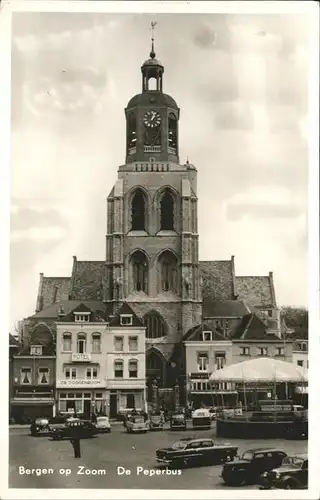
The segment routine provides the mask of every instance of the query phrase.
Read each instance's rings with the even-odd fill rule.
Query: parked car
[[[171,415],[170,422],[170,429],[179,429],[186,430],[186,418],[184,413],[175,413]]]
[[[221,476],[225,483],[230,486],[240,486],[246,484],[259,484],[261,474],[270,471],[275,468],[280,466],[283,460],[288,455],[284,452],[276,448],[260,448],[258,449],[252,449],[243,453],[240,459],[230,463],[226,463],[223,468]]]
[[[95,425],[98,432],[99,433],[110,433],[111,431],[111,427],[109,419],[107,416],[100,416],[96,418]]]
[[[209,408],[208,412],[209,411],[211,421],[212,421],[216,420],[217,416],[217,413],[216,408]]]
[[[285,457],[280,467],[267,472],[263,473],[260,479],[260,489],[264,490],[276,488],[277,489],[308,489],[308,458],[307,454],[297,454],[297,455]]]
[[[53,428],[51,434],[52,439],[55,440],[70,439],[74,437],[76,427],[77,431],[77,436],[82,439],[87,438],[91,438],[98,433],[96,426],[92,422],[87,420],[73,419],[73,420],[66,422],[64,426],[58,427]]]
[[[164,418],[161,416],[163,415],[150,415],[149,420],[149,426],[150,430],[163,430],[164,422]]]
[[[149,422],[143,416],[139,415],[138,416],[134,416],[127,420],[126,424],[126,428],[128,433],[146,433],[149,429]]]
[[[203,409],[198,409],[193,412],[192,415],[192,424],[193,428],[202,429],[210,429],[211,427],[211,415],[208,409],[207,409],[201,408]]]
[[[49,424],[49,418],[45,417],[40,417],[35,419],[32,423],[30,427],[30,432],[32,436],[47,435],[48,435],[50,431]]]
[[[180,468],[184,466],[195,466],[210,465],[233,460],[237,453],[238,448],[227,443],[222,443],[216,444],[212,439],[208,438],[192,439],[194,438],[185,438],[176,442],[170,447],[156,450],[156,458],[158,463],[176,468]]]

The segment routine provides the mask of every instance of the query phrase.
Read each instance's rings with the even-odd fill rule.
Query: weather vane
[[[152,45],[150,55],[151,58],[155,58],[154,44],[154,31],[155,27],[157,24],[157,22],[153,21],[151,22],[152,38],[151,36]]]

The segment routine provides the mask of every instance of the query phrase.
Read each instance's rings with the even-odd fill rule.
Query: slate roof
[[[278,336],[272,333],[267,333],[267,328],[263,321],[255,314],[250,313],[244,316],[241,323],[237,329],[232,336],[232,340],[271,340],[284,342]]]
[[[203,299],[208,298],[212,300],[232,300],[234,297],[234,284],[233,261],[232,260],[220,261],[200,261],[199,264],[202,281],[202,291]]]
[[[205,331],[211,331],[212,333],[212,341],[223,341],[227,339],[220,333],[216,330],[209,327],[208,325],[204,324],[200,324],[195,327],[191,328],[183,337],[183,341],[202,341],[202,333]]]
[[[129,305],[125,302],[120,306],[120,307],[112,319],[111,317],[109,325],[113,327],[122,326],[120,320],[120,316],[123,314],[129,314],[133,317],[131,326],[144,327],[144,323],[142,321],[136,314]]]
[[[39,292],[37,302],[36,310],[41,310],[48,307],[55,302],[63,300],[67,300],[69,297],[70,277],[44,277],[42,273],[40,276]]]
[[[75,322],[75,313],[81,313],[90,312],[90,322],[105,322],[108,314],[105,304],[96,301],[92,301],[92,305],[89,301],[85,304],[82,302],[79,304],[71,311],[67,314],[59,315],[58,322]],[[57,312],[59,313],[61,310],[61,305]],[[64,307],[63,310],[64,312]]]
[[[19,343],[13,335],[9,333],[9,346],[10,348],[17,347],[17,349],[20,345]]]
[[[203,307],[202,314],[203,318],[227,318],[242,317],[250,312],[249,308],[246,305],[243,301],[237,300],[224,300],[216,301],[206,296],[203,300]]]
[[[62,307],[64,311],[65,315],[69,315],[73,310],[81,304],[85,304],[84,305],[94,312],[99,311],[105,311],[105,306],[103,302],[95,300],[91,301],[71,300],[66,300],[50,305],[45,309],[36,313],[29,318],[36,319],[57,319],[58,317],[60,308]]]
[[[276,306],[276,302],[274,290],[272,273],[270,273],[269,276],[236,276],[236,290],[239,299],[245,301],[249,306],[262,307],[272,307]]]
[[[70,286],[70,299],[78,299],[82,301],[89,300],[103,300],[104,296],[105,272],[105,261],[79,261],[74,257],[71,281]]]

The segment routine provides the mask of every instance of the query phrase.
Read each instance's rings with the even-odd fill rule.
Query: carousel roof
[[[231,365],[211,373],[210,380],[214,381],[235,382],[265,382],[269,381],[276,382],[307,382],[308,378],[308,370],[293,363],[286,362],[271,358],[264,357],[246,361]]]

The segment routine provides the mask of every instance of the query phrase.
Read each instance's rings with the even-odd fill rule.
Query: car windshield
[[[98,417],[97,420],[98,423],[108,423],[109,419],[108,421],[108,417]]]
[[[44,418],[37,418],[35,421],[36,424],[46,424],[48,423],[48,419]]]
[[[177,420],[182,420],[184,419],[184,415],[182,414],[177,414],[173,415],[173,418]]]
[[[241,457],[242,460],[251,461],[253,457],[253,453],[248,451],[246,452],[244,452]]]
[[[133,420],[134,423],[142,423],[144,422],[144,418],[140,416],[136,416],[138,417],[134,417]]]
[[[286,457],[283,459],[282,466],[288,466],[297,468],[301,468],[304,462],[304,461],[302,458],[298,457]]]
[[[175,442],[172,446],[172,450],[176,450],[185,449],[186,445],[187,444],[181,441],[179,441]]]

